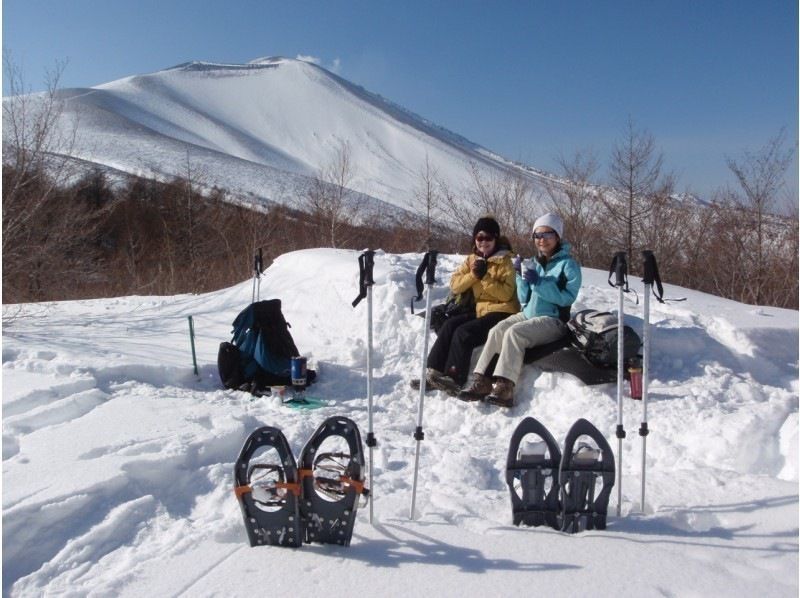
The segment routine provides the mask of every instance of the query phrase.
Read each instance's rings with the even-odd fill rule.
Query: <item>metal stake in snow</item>
[[[262,248],[258,248],[258,253],[254,255],[254,276],[251,303],[254,303],[258,298],[260,301],[260,278],[263,271],[263,261]]]
[[[435,271],[438,252],[430,249],[425,255],[416,275],[417,297],[412,299],[411,305],[413,314],[413,302],[422,299],[422,275],[426,272],[425,285],[427,286],[425,319],[423,331],[424,338],[421,359],[420,391],[417,420],[417,426],[414,433],[416,444],[410,515],[410,520],[414,519],[420,448],[420,442],[424,439],[424,435],[422,426],[424,399],[426,388],[426,362],[428,350],[432,289],[435,282]]]
[[[369,487],[370,491],[369,512],[369,522],[373,524],[373,505],[374,497],[373,474],[373,449],[377,444],[373,429],[373,400],[372,377],[372,349],[373,345],[372,334],[372,287],[374,283],[373,275],[374,259],[374,251],[368,249],[359,258],[360,277],[359,282],[359,295],[352,303],[354,308],[366,295],[367,301],[367,385],[368,407],[368,431],[366,443],[369,448]]]
[[[641,511],[645,511],[645,486],[646,464],[646,438],[649,433],[647,419],[647,408],[649,377],[650,341],[650,324],[649,301],[652,286],[655,281],[657,269],[655,257],[652,251],[645,249],[642,253],[643,259],[643,282],[645,286],[643,310],[644,310],[643,337],[642,393],[642,420],[639,431],[642,441],[641,501]]]
[[[627,264],[625,252],[616,252],[612,262],[611,269],[615,274],[615,282],[613,286],[619,288],[618,305],[617,371],[617,397],[618,409],[616,435],[618,439],[618,456],[617,460],[618,482],[618,493],[617,516],[621,516],[622,490],[622,441],[626,436],[623,424],[623,403],[624,365],[624,293],[627,289]]]
[[[195,337],[193,321],[193,317],[189,314],[188,318],[190,338],[191,350],[192,351],[193,369],[195,376],[199,376],[196,358],[195,343]]]

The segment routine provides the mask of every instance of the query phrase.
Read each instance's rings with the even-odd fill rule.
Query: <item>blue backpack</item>
[[[249,388],[260,388],[291,384],[291,357],[300,355],[289,330],[290,326],[283,316],[280,299],[270,299],[253,303],[238,314],[233,323],[233,336],[231,342],[221,342],[218,357],[218,367],[221,381],[225,387],[237,389],[247,384]],[[316,374],[308,371],[308,382],[312,381]]]

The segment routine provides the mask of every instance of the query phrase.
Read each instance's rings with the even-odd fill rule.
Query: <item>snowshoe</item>
[[[304,538],[307,543],[327,543],[348,546],[351,539],[360,496],[368,496],[368,491],[364,486],[364,459],[363,446],[357,424],[345,417],[330,417],[322,423],[306,444],[299,460],[302,494],[300,510],[305,526]],[[340,437],[347,445],[347,451],[319,452],[324,440],[332,437]]]
[[[283,433],[277,428],[266,426],[256,430],[247,438],[236,461],[234,474],[235,492],[240,505],[250,545],[271,545],[297,547],[302,545],[302,529],[299,510],[299,498],[301,487],[299,483],[297,466],[290,447]]]
[[[517,427],[512,436],[507,457],[506,480],[510,490],[514,525],[538,526],[547,525],[555,529],[560,529],[558,518],[560,514],[558,469],[562,458],[560,449],[550,432],[537,420],[527,416]]]
[[[571,428],[567,435],[559,469],[559,481],[561,496],[561,530],[570,533],[576,533],[584,530],[605,529],[609,497],[615,481],[615,467],[612,449],[604,437],[594,425],[584,419],[579,419]],[[580,437],[589,437],[593,443],[577,442]],[[598,482],[601,486],[598,492]]]

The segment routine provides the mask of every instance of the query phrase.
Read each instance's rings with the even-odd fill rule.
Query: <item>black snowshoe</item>
[[[567,435],[559,469],[559,483],[561,490],[561,529],[569,533],[576,533],[584,530],[605,529],[608,504],[611,491],[615,481],[615,466],[613,452],[605,438],[594,425],[584,419],[579,419],[571,428]],[[592,440],[594,445],[583,442],[576,445],[579,438],[585,436]],[[597,486],[598,482],[602,483],[598,492]]]
[[[277,428],[266,426],[255,430],[245,442],[235,465],[235,492],[240,505],[250,545],[273,545],[297,547],[302,545],[302,529],[299,510],[300,485],[296,463],[290,447],[283,433]],[[270,448],[274,448],[278,458],[277,462],[251,460],[261,448],[268,454]]]
[[[328,543],[348,546],[351,539],[360,496],[369,494],[364,487],[364,459],[363,446],[357,424],[345,417],[330,417],[319,427],[305,446],[299,459],[302,491],[301,514],[304,524],[304,538],[307,543]],[[331,437],[341,437],[347,445],[348,451],[319,453],[322,442]]]
[[[567,435],[562,453],[550,432],[534,418],[528,417],[520,423],[512,436],[507,459],[506,480],[510,490],[514,525],[540,526],[547,525],[557,530],[573,533],[595,529],[605,529],[609,497],[615,481],[614,457],[610,446],[598,429],[585,419],[580,419],[574,423]],[[528,435],[540,438],[542,442],[521,442]],[[588,437],[589,442],[577,442],[581,437]]]
[[[506,481],[510,490],[514,525],[538,526],[547,525],[555,529],[561,529],[558,519],[560,514],[559,497],[558,469],[561,462],[561,452],[555,440],[548,430],[538,420],[527,416],[518,426],[512,436],[507,458]],[[527,440],[522,444],[523,438],[530,435],[537,437],[542,441],[534,442]]]
[[[235,493],[239,502],[251,546],[268,545],[299,547],[304,542],[332,543],[347,546],[350,542],[360,495],[368,496],[368,491],[364,486],[364,461],[363,446],[357,425],[350,419],[343,417],[330,417],[319,427],[303,449],[299,469],[285,436],[279,429],[267,426],[257,429],[246,440],[235,465]],[[322,442],[331,437],[341,437],[347,446],[347,451],[319,453]]]

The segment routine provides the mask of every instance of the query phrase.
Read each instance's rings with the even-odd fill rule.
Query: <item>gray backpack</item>
[[[591,309],[586,309],[576,313],[567,324],[571,337],[572,344],[580,350],[593,365],[605,368],[616,367],[617,361],[618,319],[616,315]],[[630,327],[626,325],[623,329],[623,351],[624,365],[628,364],[637,357],[642,343],[638,334]]]

